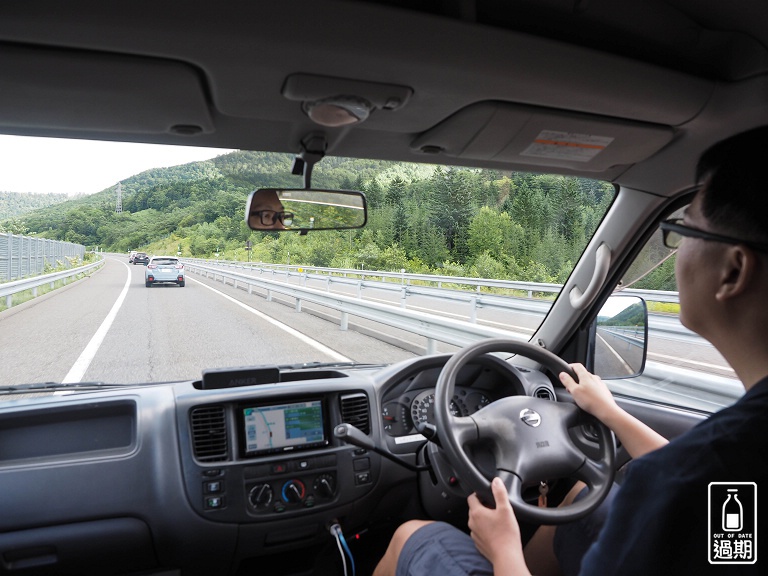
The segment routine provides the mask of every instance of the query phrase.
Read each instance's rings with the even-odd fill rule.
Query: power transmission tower
[[[116,212],[117,213],[121,213],[122,211],[122,187],[120,181],[117,186]]]

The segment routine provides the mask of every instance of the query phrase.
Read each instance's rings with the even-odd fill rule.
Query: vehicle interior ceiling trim
[[[650,157],[672,141],[674,134],[673,127],[576,112],[522,105],[505,102],[480,102],[464,108],[415,139],[410,147],[415,152],[439,151],[443,154],[467,159],[519,163],[535,166],[569,168],[585,173],[601,173],[614,167],[636,163]]]
[[[356,96],[365,99],[375,108],[395,111],[405,106],[413,93],[412,87],[351,79],[330,77],[296,73],[287,77],[281,91],[284,97],[290,100],[302,102],[311,102],[342,95]]]

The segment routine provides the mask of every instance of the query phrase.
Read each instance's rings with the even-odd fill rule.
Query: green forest
[[[18,216],[37,209],[66,201],[69,197],[65,194],[49,193],[45,194],[5,192],[0,192],[0,223],[4,223],[10,229],[12,225],[11,220]]]
[[[40,236],[82,244],[89,248],[122,253],[138,249],[153,254],[174,254],[180,249],[183,256],[259,261],[323,267],[389,270],[542,282],[564,282],[614,196],[614,186],[604,182],[560,176],[327,157],[314,168],[312,187],[362,190],[369,203],[368,225],[363,229],[347,231],[324,231],[301,236],[295,233],[253,232],[244,224],[245,197],[257,187],[302,187],[301,177],[291,175],[292,155],[286,154],[240,151],[176,167],[149,170],[122,181],[122,212],[116,213],[116,185],[99,193],[36,209],[0,223],[14,233]],[[249,254],[245,246],[249,239],[253,248]]]

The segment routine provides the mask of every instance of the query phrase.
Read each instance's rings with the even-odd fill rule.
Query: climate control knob
[[[248,499],[251,505],[256,509],[268,507],[272,502],[274,497],[273,490],[269,484],[257,484],[249,491]]]
[[[293,479],[285,483],[282,489],[282,496],[284,501],[290,503],[296,503],[300,502],[304,499],[306,491],[305,486],[300,480]]]
[[[335,477],[331,474],[322,474],[316,478],[313,487],[315,493],[320,496],[326,498],[332,498],[335,494]]]

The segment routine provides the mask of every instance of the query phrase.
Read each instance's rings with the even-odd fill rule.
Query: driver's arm
[[[506,488],[500,478],[494,478],[491,485],[496,507],[492,509],[485,507],[474,493],[468,497],[470,534],[479,552],[489,560],[493,566],[495,575],[531,575],[524,559],[521,536],[518,522],[510,505]]]
[[[620,407],[605,384],[599,377],[592,374],[581,364],[576,363],[571,365],[580,380],[577,384],[566,372],[560,373],[559,378],[578,406],[593,415],[614,432],[619,440],[633,459],[642,456],[667,444],[668,440]]]

